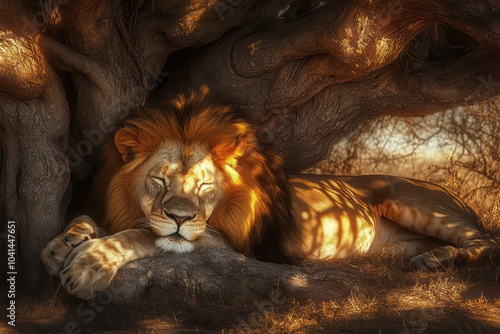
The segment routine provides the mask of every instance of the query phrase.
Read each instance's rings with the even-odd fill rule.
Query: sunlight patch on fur
[[[236,170],[230,165],[226,165],[224,168],[231,181],[232,184],[237,185],[241,185],[241,180],[240,176]]]

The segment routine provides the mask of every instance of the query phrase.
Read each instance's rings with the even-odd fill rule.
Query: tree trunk
[[[87,180],[96,166],[98,148],[106,136],[113,132],[115,125],[152,93],[166,96],[208,85],[212,92],[240,108],[242,115],[258,126],[259,138],[264,145],[272,145],[282,152],[289,172],[295,172],[311,166],[323,159],[332,145],[370,119],[384,115],[420,116],[467,103],[483,100],[500,93],[500,3],[495,0],[462,1],[398,0],[388,2],[375,0],[287,1],[251,0],[167,0],[151,1],[105,0],[45,0],[42,5],[25,1],[0,0],[0,114],[1,202],[2,222],[16,220],[20,253],[29,269],[38,261],[40,249],[61,231],[68,218],[65,214],[71,194],[70,179]],[[29,277],[39,280],[31,268]],[[158,260],[146,260],[145,267]]]

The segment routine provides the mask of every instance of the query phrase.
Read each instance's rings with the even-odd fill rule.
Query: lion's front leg
[[[104,234],[103,230],[99,228],[91,218],[87,216],[79,216],[70,222],[63,233],[51,241],[41,252],[41,258],[51,276],[59,276],[61,270],[66,259],[73,250],[85,241],[103,236]]]
[[[155,246],[156,238],[151,231],[140,229],[129,229],[104,238],[88,240],[84,242],[73,250],[64,263],[64,267],[60,273],[61,282],[68,292],[82,299],[91,299],[95,297],[97,293],[105,289],[114,277],[117,271],[126,264],[134,260],[156,255],[158,252]]]

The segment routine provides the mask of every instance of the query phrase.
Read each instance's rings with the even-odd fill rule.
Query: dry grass
[[[228,333],[304,333],[327,332],[364,332],[369,333],[384,332],[417,333],[439,331],[447,331],[461,333],[493,333],[493,328],[500,328],[500,265],[489,263],[477,268],[450,269],[444,272],[434,273],[413,272],[406,265],[402,266],[399,259],[391,255],[385,255],[374,262],[371,258],[363,257],[350,261],[361,273],[374,278],[369,286],[361,286],[344,301],[302,302],[291,300],[286,310],[261,314],[253,322],[237,326],[223,332]]]

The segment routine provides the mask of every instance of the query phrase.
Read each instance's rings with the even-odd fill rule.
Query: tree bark
[[[166,97],[207,84],[214,94],[237,106],[242,115],[257,126],[260,141],[282,152],[288,172],[296,172],[313,165],[324,158],[332,145],[370,119],[384,115],[419,116],[460,105],[480,101],[500,93],[500,3],[496,0],[461,1],[401,0],[390,1],[366,0],[311,1],[227,0],[166,0],[152,1],[106,0],[48,0],[39,5],[26,1],[0,0],[0,115],[1,199],[2,224],[8,219],[17,221],[21,257],[37,262],[39,250],[62,229],[71,192],[70,177],[86,182],[97,166],[99,146],[120,121],[151,94],[161,94]]]
[[[4,25],[0,34],[1,65],[0,70],[0,147],[2,159],[0,181],[2,191],[0,195],[3,228],[8,220],[16,221],[18,255],[25,261],[15,269],[25,272],[30,284],[40,281],[44,274],[40,266],[39,255],[41,250],[49,240],[63,230],[65,222],[64,217],[68,201],[67,195],[70,173],[65,153],[68,138],[69,122],[69,110],[63,88],[57,76],[43,56],[37,42],[37,38],[23,37],[13,32],[21,28],[13,24],[9,31]],[[14,6],[4,6],[6,16],[10,12],[28,15],[24,10]],[[1,23],[11,21],[7,19]]]
[[[179,255],[173,254],[136,261],[127,265],[118,272],[107,291],[101,292],[105,299],[117,305],[123,305],[141,302],[148,305],[169,306],[185,305],[200,306],[226,305],[241,306],[249,304],[254,300],[269,301],[275,308],[290,298],[304,301],[311,299],[316,301],[331,300],[338,300],[348,297],[358,286],[367,285],[369,280],[350,269],[337,264],[319,267],[300,267],[267,263],[249,259],[240,254],[223,249],[205,248],[192,253]]]

